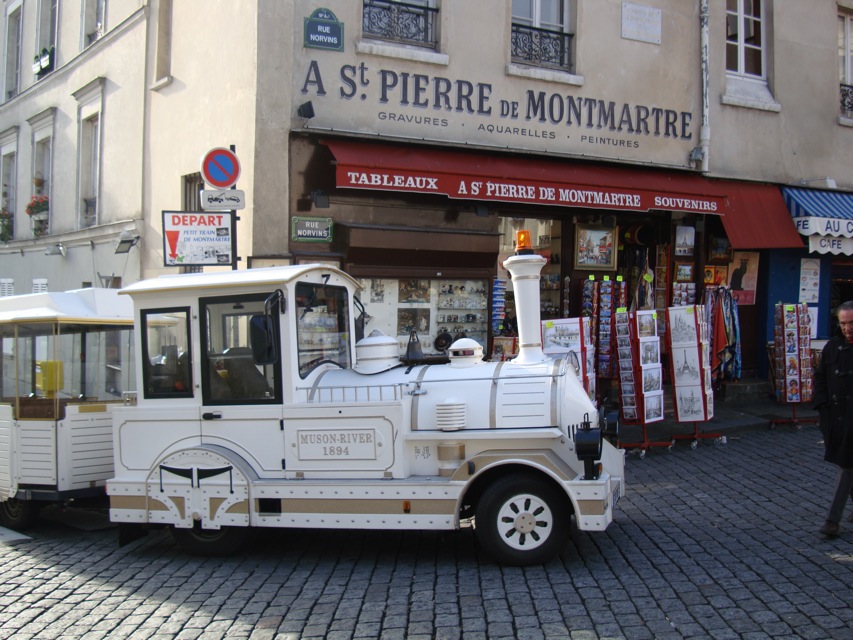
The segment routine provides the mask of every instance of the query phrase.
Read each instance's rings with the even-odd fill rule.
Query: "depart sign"
[[[223,266],[232,264],[232,231],[234,223],[232,212],[204,212],[162,211],[163,218],[164,266],[201,266],[216,265]]]

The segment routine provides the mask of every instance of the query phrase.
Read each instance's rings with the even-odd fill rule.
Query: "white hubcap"
[[[545,542],[551,533],[553,526],[553,515],[548,505],[536,496],[531,494],[520,494],[509,499],[499,510],[497,520],[497,528],[504,542],[511,547],[520,550],[529,550],[537,548]]]

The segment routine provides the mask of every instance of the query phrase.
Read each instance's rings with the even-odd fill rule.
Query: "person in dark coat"
[[[853,497],[853,300],[841,304],[838,308],[839,333],[832,337],[823,349],[820,365],[815,370],[815,384],[813,405],[819,412],[819,422],[825,445],[825,460],[839,467],[834,494],[820,533],[828,537],[836,537],[840,529],[839,524],[848,498]],[[847,520],[853,523],[853,514]]]

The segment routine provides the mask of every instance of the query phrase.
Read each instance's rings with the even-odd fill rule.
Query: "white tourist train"
[[[114,410],[115,476],[108,481],[111,520],[124,525],[169,525],[180,545],[193,554],[228,554],[241,546],[254,527],[359,529],[450,530],[473,525],[480,546],[500,563],[537,564],[557,554],[568,538],[572,515],[579,530],[602,531],[612,522],[615,504],[624,491],[624,453],[603,437],[604,420],[586,394],[570,361],[544,355],[539,332],[539,274],[546,260],[519,243],[520,251],[504,263],[512,276],[518,313],[520,351],[512,361],[487,362],[478,343],[465,337],[451,344],[445,362],[400,358],[395,337],[374,334],[357,340],[363,316],[357,317],[359,284],[341,270],[318,264],[216,273],[171,275],[140,282],[121,290],[134,300],[139,391],[134,404]]]

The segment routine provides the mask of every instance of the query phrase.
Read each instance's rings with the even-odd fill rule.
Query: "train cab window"
[[[259,364],[255,362],[250,344],[250,329],[251,317],[264,314],[264,303],[268,295],[251,295],[234,297],[201,299],[200,303],[202,323],[201,328],[204,349],[202,355],[202,393],[205,404],[257,404],[281,402],[280,361],[269,364]]]
[[[326,363],[349,369],[351,365],[351,342],[348,294],[346,288],[310,283],[298,283],[296,290],[296,314],[298,359],[300,377],[304,378],[317,367]]]
[[[143,371],[143,385],[145,398],[184,398],[193,396],[192,365],[192,353],[190,339],[190,308],[173,308],[148,310],[141,313],[144,366]]]

